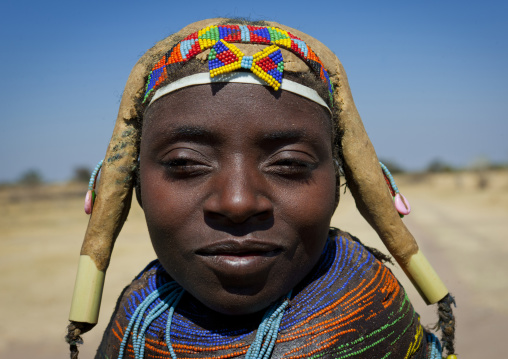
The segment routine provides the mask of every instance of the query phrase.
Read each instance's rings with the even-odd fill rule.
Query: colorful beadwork
[[[441,345],[439,341],[435,335],[431,333],[426,333],[427,337],[428,348],[427,349],[427,358],[430,359],[442,359],[442,349]]]
[[[126,344],[132,330],[132,340],[135,359],[144,359],[145,342],[146,332],[151,323],[159,317],[165,311],[169,308],[166,324],[165,338],[168,349],[172,359],[178,359],[171,343],[171,324],[175,308],[185,291],[176,282],[170,281],[149,294],[137,308],[130,320],[120,345],[118,359],[123,359]],[[288,305],[291,294],[290,292],[283,300],[278,303],[273,305],[267,310],[257,331],[256,337],[246,354],[245,359],[270,359],[277,337],[280,324],[285,310]]]
[[[277,338],[280,325],[291,296],[291,291],[282,301],[271,306],[265,314],[256,334],[256,338],[249,348],[244,359],[270,359]]]
[[[279,48],[283,48],[292,52],[298,56],[316,72],[327,86],[331,103],[333,103],[333,87],[327,72],[319,58],[305,42],[289,32],[278,28],[246,25],[217,25],[207,27],[187,36],[184,40],[178,43],[159,60],[149,73],[143,102],[168,78],[168,74],[175,72],[186,62],[205,50],[210,49],[209,60],[210,75],[213,77],[219,74],[244,69],[249,69],[265,81],[276,90],[280,87],[284,65],[281,52]],[[245,56],[233,43],[247,43],[272,45],[252,56]]]
[[[166,339],[172,358],[176,358],[169,337],[171,318],[174,309],[183,295],[183,289],[175,282],[172,281],[158,288],[145,298],[145,299],[138,307],[132,316],[122,341],[119,352],[118,359],[122,359],[123,357],[126,343],[132,330],[132,338],[135,357],[140,359],[144,358],[145,340],[146,331],[150,324],[162,314],[166,310],[170,308],[170,316],[168,313],[168,318],[166,332]],[[154,305],[155,301],[158,304]]]
[[[387,167],[383,163],[379,162],[383,172],[383,174],[393,198],[395,207],[397,210],[401,218],[410,213],[411,209],[409,202],[399,191],[391,174]]]
[[[284,66],[281,50],[276,45],[272,45],[257,53],[252,56],[245,56],[236,46],[221,39],[212,48],[208,56],[210,75],[212,78],[218,75],[234,71],[241,68],[250,70],[277,91],[281,85]]]
[[[150,314],[162,307],[160,303],[168,301],[152,298],[169,296],[170,289],[165,289],[168,283],[174,283],[157,260],[152,262],[135,280],[119,303],[108,333],[109,338],[99,349],[97,358],[115,357],[120,347],[125,358],[135,358],[139,351],[140,339],[144,337],[145,357],[152,358],[188,357],[197,358],[227,358],[246,357],[250,349],[258,348],[253,358],[269,357],[268,350],[272,351],[272,358],[308,359],[327,358],[382,358],[399,358],[406,353],[417,353],[413,357],[423,357],[420,353],[430,350],[426,334],[406,295],[391,271],[374,258],[362,245],[345,237],[340,237],[329,240],[315,270],[309,275],[301,289],[296,288],[291,300],[283,299],[270,308],[260,323],[239,323],[237,327],[231,328],[217,320],[206,307],[187,294],[180,301],[177,307],[170,305],[157,318]],[[174,353],[169,354],[167,323],[171,323],[171,345]],[[141,315],[140,325],[128,324],[137,321]],[[280,320],[278,327],[269,325],[270,318],[273,325]],[[433,342],[433,351],[440,348]],[[145,332],[141,338],[140,328],[144,328]],[[162,295],[152,293],[164,291]]]
[[[88,189],[87,193],[85,197],[85,203],[84,207],[85,213],[89,215],[92,213],[93,205],[95,201],[96,194],[95,193],[95,187],[98,175],[103,163],[102,159],[95,168],[92,173],[89,182]]]

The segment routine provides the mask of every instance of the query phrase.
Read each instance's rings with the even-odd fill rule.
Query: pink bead
[[[410,213],[411,209],[410,205],[406,198],[401,194],[397,193],[394,198],[394,203],[396,208],[399,213],[403,215],[407,215]]]
[[[86,214],[89,215],[91,214],[92,210],[92,191],[90,190],[88,190],[86,194],[84,208]]]

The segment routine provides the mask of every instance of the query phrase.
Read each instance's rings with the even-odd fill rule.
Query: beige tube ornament
[[[97,323],[104,280],[114,243],[128,214],[131,202],[136,162],[139,150],[138,124],[142,121],[142,109],[139,103],[143,96],[146,77],[153,66],[175,43],[186,36],[207,26],[224,23],[225,19],[209,19],[192,24],[158,43],[143,56],[134,67],[129,77],[123,94],[115,127],[103,164],[97,199],[92,212],[82,247],[71,310],[69,319],[75,323],[84,323],[92,326]],[[386,186],[376,154],[364,128],[352,97],[345,72],[338,58],[325,46],[315,39],[294,29],[268,21],[269,25],[284,29],[298,36],[308,44],[321,59],[334,85],[334,108],[339,130],[343,133],[342,144],[344,159],[344,170],[348,185],[355,199],[357,208],[368,222],[376,231],[390,252],[412,281],[427,303],[435,303],[447,295],[448,291],[420,250],[415,240],[403,223],[394,207],[392,199]],[[302,65],[289,58],[284,71],[302,72]]]

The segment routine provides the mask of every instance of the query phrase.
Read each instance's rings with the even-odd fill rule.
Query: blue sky
[[[272,1],[241,2],[211,1],[33,1],[2,1],[0,31],[2,50],[0,54],[0,101],[4,110],[0,122],[0,182],[15,180],[28,169],[38,170],[46,181],[68,180],[77,166],[93,167],[104,155],[112,131],[124,85],[131,68],[142,54],[157,41],[194,21],[217,16],[240,16],[277,21],[305,32],[319,39],[338,55],[346,69],[356,104],[380,158],[391,159],[410,171],[422,169],[437,158],[456,166],[465,166],[481,155],[495,162],[508,162],[508,20],[508,2],[504,1],[301,1],[276,2]]]

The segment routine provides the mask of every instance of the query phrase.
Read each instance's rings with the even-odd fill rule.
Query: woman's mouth
[[[231,276],[239,276],[253,274],[261,270],[261,271],[282,252],[282,247],[272,243],[256,240],[246,239],[238,240],[226,240],[217,242],[198,249],[195,253],[199,256],[215,271]]]

